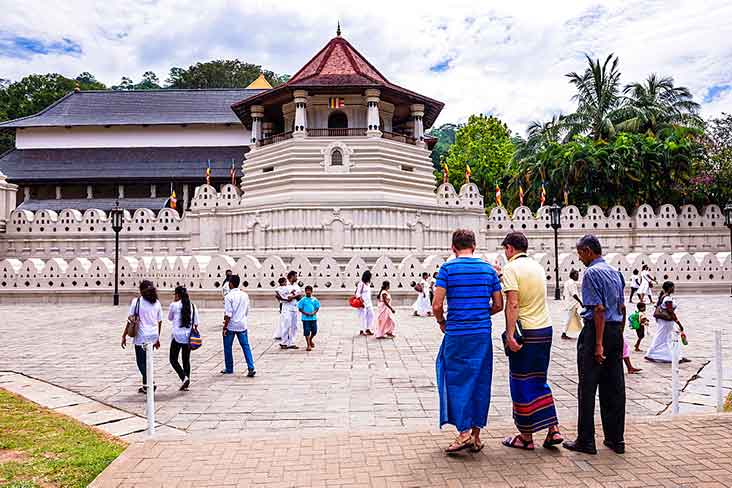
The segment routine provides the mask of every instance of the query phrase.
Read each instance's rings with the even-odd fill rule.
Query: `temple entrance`
[[[348,119],[345,113],[339,111],[335,111],[329,115],[328,120],[328,129],[344,129],[348,128]]]

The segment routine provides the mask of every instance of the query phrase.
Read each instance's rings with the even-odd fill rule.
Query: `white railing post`
[[[146,355],[146,374],[147,380],[146,413],[148,425],[148,435],[152,437],[155,433],[155,422],[154,377],[153,355],[154,345],[153,343],[145,343]]]
[[[717,412],[723,412],[724,401],[722,385],[723,377],[722,350],[722,332],[719,328],[714,331],[714,349],[715,355],[716,377],[716,382]]]
[[[679,387],[679,371],[680,347],[679,334],[672,331],[673,337],[671,346],[672,350],[672,415],[679,415],[679,398],[680,394]]]

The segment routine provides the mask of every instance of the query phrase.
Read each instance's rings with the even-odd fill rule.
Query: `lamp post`
[[[558,256],[558,230],[561,226],[561,207],[557,205],[556,200],[549,209],[550,215],[550,224],[554,231],[554,248],[555,270],[555,300],[561,300],[559,279]]]
[[[731,260],[732,258],[732,203],[728,203],[724,208],[725,225],[727,226],[730,231],[730,244]],[[732,288],[731,290],[731,297],[732,295]]]
[[[110,212],[110,217],[112,228],[115,234],[115,267],[114,284],[113,305],[118,306],[119,304],[118,280],[119,262],[119,235],[123,225],[123,211],[119,206],[119,202],[118,199],[115,203],[115,207]]]

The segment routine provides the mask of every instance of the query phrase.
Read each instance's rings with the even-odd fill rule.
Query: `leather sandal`
[[[550,449],[560,444],[564,441],[560,431],[556,430],[548,433],[546,438],[542,446],[547,449]]]
[[[448,454],[459,452],[466,449],[473,448],[474,444],[472,435],[462,440],[461,439],[459,434],[451,445],[446,448],[445,451]]]
[[[502,441],[502,445],[511,448],[515,448],[525,450],[534,450],[533,441],[527,441],[519,435],[508,437]]]

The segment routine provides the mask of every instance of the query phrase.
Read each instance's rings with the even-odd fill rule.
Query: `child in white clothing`
[[[275,324],[273,335],[273,340],[279,340],[282,338],[282,334],[284,319],[282,314],[283,306],[283,302],[286,302],[289,291],[286,278],[281,276],[278,281],[278,286],[275,290],[275,297],[279,306],[279,310],[280,314],[279,319]]]

